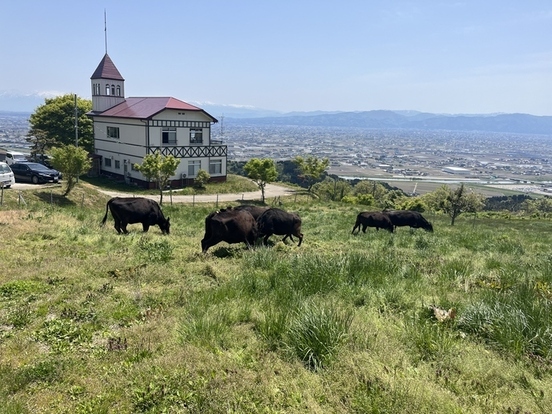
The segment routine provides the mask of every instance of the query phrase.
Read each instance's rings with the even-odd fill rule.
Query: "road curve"
[[[172,203],[206,203],[229,202],[248,200],[261,200],[261,190],[256,191],[239,193],[218,194],[172,195]],[[265,188],[265,199],[268,199],[281,196],[287,196],[295,194],[295,190],[275,184],[267,184]],[[103,190],[99,189],[100,192],[111,197],[131,197],[136,196],[133,194],[128,194],[120,192]],[[163,199],[164,203],[171,203],[171,197],[170,192],[164,192]],[[159,201],[159,195],[144,195],[143,197]]]

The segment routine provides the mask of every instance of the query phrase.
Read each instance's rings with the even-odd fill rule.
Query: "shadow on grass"
[[[42,191],[38,191],[40,192],[36,192],[36,196],[45,203],[57,205],[63,207],[71,207],[77,204],[73,201],[66,197],[61,194],[56,194],[52,192]]]
[[[105,177],[81,177],[80,179],[94,186],[99,187],[106,190],[113,191],[128,193],[145,194],[150,194],[153,192],[157,194],[160,192],[157,190],[147,190],[143,188],[132,185],[128,185],[123,181]]]

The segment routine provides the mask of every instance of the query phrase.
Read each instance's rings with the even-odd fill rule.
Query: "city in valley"
[[[501,195],[503,189],[539,194],[552,194],[552,136],[479,132],[445,131],[423,131],[396,129],[384,130],[353,128],[287,126],[250,126],[238,123],[224,127],[222,139],[228,146],[229,160],[244,160],[269,157],[278,160],[291,159],[298,155],[311,155],[321,158],[328,157],[331,163],[328,172],[344,178],[374,179],[387,182],[409,193],[422,193],[446,184],[468,183],[482,192],[491,195]],[[212,135],[220,137],[221,133],[215,127]]]
[[[221,140],[228,148],[228,161],[246,161],[252,158],[271,158],[277,161],[291,159],[299,155],[330,159],[329,173],[345,178],[373,179],[387,182],[412,194],[428,192],[444,184],[454,185],[463,182],[488,195],[501,195],[505,189],[535,194],[552,194],[552,135],[547,135],[433,130],[391,129],[279,125],[258,125],[238,118],[212,126],[212,139]],[[28,151],[27,135],[29,114],[3,113],[0,117],[0,146]]]

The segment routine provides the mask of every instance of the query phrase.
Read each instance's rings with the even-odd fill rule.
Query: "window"
[[[209,166],[209,174],[221,174],[222,172],[222,160],[220,159],[216,159],[218,160],[211,160]]]
[[[121,88],[119,84],[117,87],[117,96],[121,96]]]
[[[104,165],[107,167],[111,167],[111,159],[109,158],[104,158]]]
[[[163,128],[162,131],[162,144],[167,145],[175,145],[177,141],[176,138],[176,128]]]
[[[106,86],[106,95],[110,95],[110,86],[108,83]]]
[[[111,95],[115,95],[115,85],[111,85]]]
[[[136,166],[137,164],[135,163],[131,163],[131,170],[138,171],[138,168]]]
[[[203,135],[203,129],[193,128],[191,129],[190,130],[190,144],[202,144],[203,142],[202,133]]]
[[[107,130],[107,137],[111,138],[118,139],[120,138],[119,131],[119,127],[109,127],[108,125]]]
[[[200,169],[201,167],[201,162],[200,160],[196,160],[194,161],[188,161],[188,176],[191,177],[195,177]]]
[[[115,169],[120,169],[120,160],[115,160]]]

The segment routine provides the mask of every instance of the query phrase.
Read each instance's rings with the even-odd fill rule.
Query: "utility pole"
[[[75,120],[75,144],[78,149],[78,115],[77,98],[77,94],[75,94],[74,97],[74,102]]]

